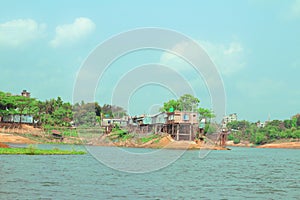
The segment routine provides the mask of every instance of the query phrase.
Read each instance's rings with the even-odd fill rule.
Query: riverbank
[[[120,139],[116,141],[109,139],[109,135],[95,135],[91,138],[81,137],[66,137],[61,141],[50,136],[45,134],[41,129],[36,129],[32,127],[25,125],[25,128],[19,129],[15,129],[12,133],[11,129],[9,133],[0,133],[0,147],[7,147],[4,143],[21,144],[43,144],[47,143],[70,144],[85,144],[99,146],[115,146],[122,147],[145,148],[157,148],[180,149],[191,149],[189,150],[197,149],[220,150],[229,150],[229,148],[216,145],[211,141],[207,140],[187,141],[176,141],[168,135],[159,136],[152,139],[146,142],[142,142],[137,138]],[[300,149],[300,142],[290,141],[279,141],[274,143],[257,146],[247,141],[242,141],[238,144],[234,144],[233,141],[228,141],[225,146],[232,147],[230,146],[239,147],[246,147],[269,148],[283,148]]]
[[[32,126],[26,124],[12,123],[0,123],[0,142],[6,143],[25,144],[35,144],[37,143],[42,144],[47,143],[78,144],[82,144],[82,142],[80,138],[69,135],[65,135],[64,133],[59,133],[61,137],[54,136],[52,132],[48,130],[49,131],[46,131],[41,128],[36,128]]]
[[[240,141],[239,143],[235,144],[234,141],[231,140],[226,142],[226,146],[233,147],[255,147],[255,146],[254,144],[249,142],[250,141]]]
[[[167,135],[161,137],[157,139],[157,138],[151,140],[145,143],[137,143],[132,141],[134,140],[129,140],[118,142],[111,143],[111,146],[125,147],[144,148],[156,148],[160,149],[161,148],[170,149],[174,149],[195,150],[199,149],[212,150],[230,150],[229,148],[216,145],[212,142],[206,141],[199,141],[201,140],[195,141],[178,141],[174,140],[171,136]]]
[[[176,141],[169,136],[163,136],[159,138],[156,138],[144,143],[139,143],[132,139],[125,140],[123,141],[119,141],[115,142],[108,140],[106,135],[102,135],[101,137],[94,138],[90,140],[83,137],[76,140],[78,143],[78,140],[85,141],[88,145],[103,146],[115,146],[122,147],[145,148],[157,148],[180,149],[198,149],[221,150],[229,150],[225,147],[221,147],[216,145],[211,142],[197,141],[198,142],[192,141]],[[25,134],[0,133],[0,143],[4,147],[5,143],[20,144],[41,144],[50,142],[42,138],[44,137],[36,137],[36,133],[34,139],[27,138],[29,134],[23,135]],[[72,144],[74,143],[58,142],[56,139],[52,141],[56,143],[68,144]]]
[[[23,144],[35,144],[39,142],[26,138],[26,137],[14,134],[2,133],[0,133],[0,142],[5,143]]]
[[[300,142],[284,142],[282,143],[274,143],[261,145],[256,148],[281,148],[296,149],[300,149]]]
[[[233,147],[246,147],[263,148],[281,148],[296,149],[300,149],[300,141],[293,141],[279,140],[272,143],[269,143],[261,145],[256,145],[247,141],[241,141],[240,143],[236,144],[232,141],[228,141],[226,142],[226,146]]]

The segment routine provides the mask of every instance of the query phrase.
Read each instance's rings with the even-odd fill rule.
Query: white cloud
[[[245,60],[244,49],[241,43],[236,42],[232,42],[228,44],[217,44],[206,41],[198,41],[202,48],[203,48],[219,70],[222,75],[228,76],[233,74],[243,69],[246,64]],[[188,68],[187,64],[184,60],[173,54],[165,52],[161,57],[160,62],[167,65],[172,65],[174,69],[186,72]],[[174,46],[173,50],[177,52],[184,52],[186,48],[188,48],[186,43],[180,43]]]
[[[295,0],[293,1],[292,1],[284,11],[283,14],[283,18],[288,20],[292,20],[300,18],[300,0]]]
[[[62,25],[56,27],[56,34],[53,40],[50,41],[50,45],[53,47],[57,47],[69,44],[73,44],[76,43],[84,38],[85,38],[92,32],[93,32],[96,26],[93,21],[88,18],[86,18],[80,17],[82,18],[76,18],[74,22],[72,24],[68,24]]]
[[[0,45],[7,46],[16,47],[39,38],[43,36],[43,33],[46,27],[46,25],[44,24],[40,24],[35,21],[31,19],[17,19],[0,24]]]
[[[296,18],[300,17],[300,0],[295,0],[291,6],[290,11],[290,17]]]
[[[229,44],[216,44],[206,41],[200,41],[201,46],[205,49],[209,56],[223,75],[231,75],[243,69],[246,64],[245,60],[244,49],[242,45],[240,43],[236,42],[232,42]]]

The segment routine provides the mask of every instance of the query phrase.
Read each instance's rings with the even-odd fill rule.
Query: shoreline
[[[212,144],[201,143],[201,142],[197,143],[193,141],[177,141],[173,140],[170,136],[163,136],[157,143],[156,139],[150,141],[142,144],[135,143],[131,141],[111,142],[98,142],[94,143],[80,144],[81,145],[102,146],[119,147],[138,148],[142,148],[163,149],[161,148],[170,149],[193,150],[205,149],[206,150],[230,150],[230,149],[226,147],[222,147]],[[32,140],[18,134],[6,133],[0,133],[0,145],[1,143],[3,147],[8,145],[4,143],[17,144],[52,144],[50,143]],[[74,143],[55,142],[55,144],[67,144],[74,145]]]
[[[281,143],[271,143],[258,146],[256,147],[259,148],[266,148],[281,149],[300,149],[300,142],[283,142]]]
[[[244,141],[238,144],[234,144],[232,141],[228,141],[225,147],[223,147],[210,143],[190,141],[176,141],[169,136],[164,136],[158,141],[155,139],[145,143],[135,143],[129,140],[116,142],[101,142],[82,144],[78,144],[81,145],[102,146],[119,147],[137,148],[168,149],[196,150],[201,150],[199,149],[208,150],[230,150],[230,147],[236,147],[257,148],[265,148],[288,149],[300,149],[300,141],[284,142],[277,141],[277,142],[260,145],[257,146],[251,143]],[[54,140],[50,142],[37,141],[33,139],[30,139],[17,133],[4,133],[0,132],[0,146],[6,147],[9,146],[5,143],[18,144],[62,144],[79,145],[76,143],[66,140],[66,142],[58,142]],[[77,138],[81,140],[84,138]]]
[[[254,148],[265,148],[282,149],[300,149],[300,141],[283,141],[279,140],[271,143],[267,143],[262,145],[256,145],[245,141],[237,144],[234,144],[233,141],[228,141],[226,144],[226,146],[233,147],[237,147]]]

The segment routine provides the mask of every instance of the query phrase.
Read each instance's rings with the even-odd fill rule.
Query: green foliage
[[[245,121],[237,121],[231,122],[227,124],[227,128],[230,130],[236,130],[231,132],[231,133],[228,137],[229,140],[237,141],[238,139],[241,140],[247,140],[255,144],[263,144],[268,142],[272,142],[281,139],[289,139],[287,138],[299,139],[300,137],[300,131],[298,131],[296,121],[297,117],[295,117],[290,120],[283,120],[285,121],[278,120],[274,120],[267,123],[265,127],[261,128],[262,127],[257,127],[256,123],[252,123]]]
[[[293,125],[292,120],[284,120],[284,127],[288,129],[292,128],[293,127],[292,123]]]
[[[294,130],[296,131],[292,132],[291,137],[297,139],[295,138],[300,139],[300,130]]]
[[[146,143],[154,139],[159,138],[159,135],[155,134],[151,134],[151,135],[144,137],[140,138],[140,142],[142,143]]]
[[[134,138],[134,134],[125,134],[124,136],[123,134],[122,140],[124,141]]]
[[[119,118],[123,117],[127,115],[126,110],[125,110],[121,107],[113,105],[104,104],[102,108],[101,107],[102,114],[104,117],[105,118]],[[97,111],[97,107],[96,105],[96,109]]]
[[[81,104],[75,104],[73,108],[74,112],[74,121],[77,126],[83,126],[92,127],[96,125],[96,116],[95,103],[86,103],[82,102]]]
[[[62,132],[63,136],[76,137],[78,137],[78,132],[75,130],[69,129],[67,129]]]
[[[230,140],[230,141],[234,140],[234,135],[233,134],[229,134],[228,136],[228,140]]]
[[[121,140],[123,141],[132,137],[133,137],[132,135],[128,134],[128,131],[126,130],[120,129],[119,127],[115,127],[112,129],[112,133],[109,136],[110,140],[116,141]]]
[[[198,108],[198,104],[199,106],[200,101],[199,99],[189,94],[186,94],[182,96],[177,100],[172,99],[167,102],[165,102],[163,107],[159,109],[162,111],[169,112],[170,108],[173,108],[174,110],[185,111],[196,111]]]
[[[234,138],[233,141],[234,144],[239,144],[240,143],[240,139],[238,138]]]
[[[72,150],[72,151],[67,150],[53,149],[52,150],[46,149],[37,149],[37,148],[33,146],[29,146],[28,148],[0,148],[0,156],[1,154],[8,155],[79,155],[86,154],[86,152],[82,151],[76,151]]]
[[[30,155],[34,155],[35,151],[36,151],[37,147],[31,144],[27,147],[28,151],[26,154]]]
[[[102,108],[97,102],[93,103],[84,103],[82,100],[81,104],[78,103],[73,106],[69,103],[62,100],[61,97],[44,101],[40,101],[35,99],[16,95],[12,95],[9,93],[5,93],[0,91],[0,116],[18,115],[22,115],[27,114],[33,116],[34,121],[36,121],[38,125],[46,126],[47,125],[53,126],[70,127],[73,120],[74,120],[76,125],[81,126],[89,127],[94,126],[101,121],[101,117],[107,113],[110,117],[122,117],[126,115],[126,111],[122,108],[117,106],[105,104]]]
[[[186,94],[182,96],[177,100],[172,99],[167,102],[164,103],[163,107],[160,108],[160,111],[163,112],[169,112],[170,110],[187,111],[191,111],[198,112],[199,114],[199,120],[204,119],[204,118],[208,120],[205,121],[211,121],[209,120],[215,117],[215,114],[211,110],[199,107],[198,106],[200,102],[201,101],[197,98],[189,94]],[[208,132],[215,132],[214,127],[210,127],[212,128],[210,130],[208,125],[205,128],[205,133]]]
[[[250,142],[258,145],[266,143],[267,141],[266,135],[262,132],[257,132],[253,134],[252,133],[250,140]]]
[[[181,111],[196,111],[200,102],[200,100],[199,99],[195,97],[190,94],[186,94],[182,96],[178,99],[179,106],[181,109]]]
[[[181,110],[179,102],[176,100],[173,99],[169,100],[167,103],[166,101],[161,109],[160,107],[160,111],[169,112],[169,111],[171,108],[175,110]]]
[[[205,125],[204,132],[205,134],[209,134],[216,133],[217,132],[217,128],[216,124],[208,123],[206,124]]]
[[[228,136],[228,140],[232,140],[234,143],[235,144],[241,143],[240,142],[240,140],[245,138],[243,138],[243,133],[240,131],[232,131]]]
[[[198,108],[198,112],[201,120],[202,119],[204,118],[207,119],[211,119],[215,117],[215,115],[211,110],[203,108]]]
[[[300,115],[299,114],[295,116],[295,118],[294,116],[292,120],[295,125],[294,126],[294,127],[298,126],[296,127],[300,127]]]
[[[8,93],[5,93],[1,92],[0,97],[0,114],[1,116],[16,115],[30,114],[34,115],[36,113],[35,104],[36,99],[20,96],[14,96]],[[21,116],[20,118],[20,123],[21,121]]]
[[[241,121],[234,121],[230,122],[227,124],[227,128],[231,130],[231,129],[238,130],[245,130],[249,128],[250,128],[251,125],[250,122],[243,120]]]

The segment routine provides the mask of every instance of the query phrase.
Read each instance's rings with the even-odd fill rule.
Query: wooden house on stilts
[[[188,140],[190,141],[195,139],[197,131],[198,131],[198,114],[197,112],[179,111],[176,111],[172,112],[168,112],[167,115],[167,121],[165,125],[165,131],[169,134],[176,140]]]

